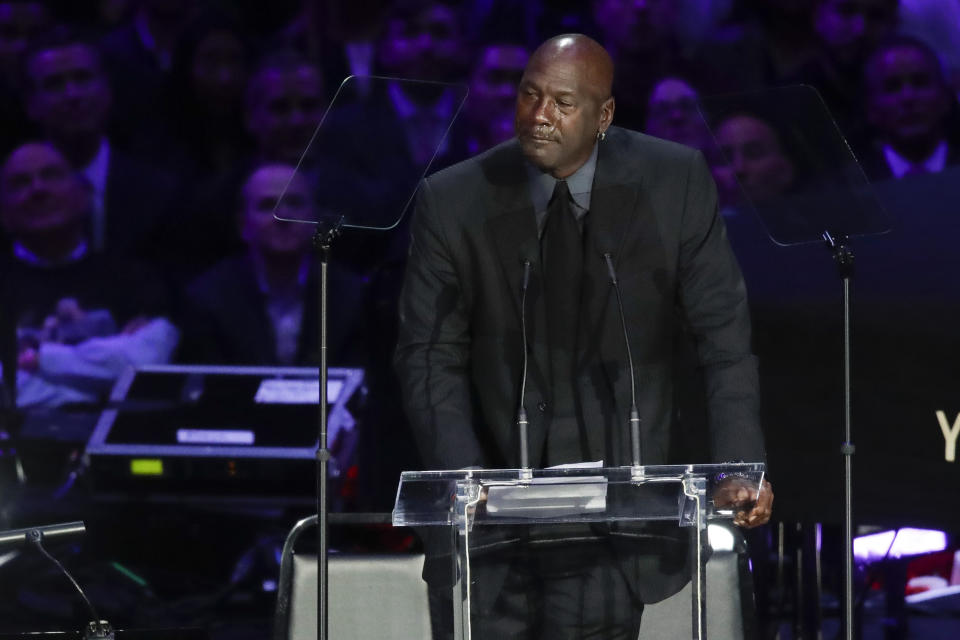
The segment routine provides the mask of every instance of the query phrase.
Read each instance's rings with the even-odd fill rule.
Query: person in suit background
[[[94,404],[104,399],[116,378],[129,366],[167,363],[177,344],[180,332],[167,318],[166,290],[158,274],[146,264],[91,250],[86,220],[90,210],[90,188],[58,149],[47,143],[31,142],[14,149],[0,170],[0,221],[12,239],[11,255],[0,260],[0,306],[13,323],[18,343],[17,381],[19,406],[27,408],[50,408],[69,403]]]
[[[592,460],[613,466],[630,463],[626,398],[631,397],[622,334],[604,255],[610,253],[625,291],[624,308],[638,375],[644,465],[670,462],[673,425],[671,344],[681,320],[696,338],[698,363],[704,372],[713,460],[762,460],[765,452],[759,423],[756,361],[750,353],[749,319],[743,282],[717,212],[716,191],[701,152],[614,127],[613,62],[599,43],[579,34],[549,39],[532,55],[519,87],[515,120],[517,138],[427,178],[420,189],[413,225],[413,237],[400,305],[401,326],[396,358],[409,417],[427,468],[518,467],[519,459],[515,425],[522,358],[519,286],[527,263],[531,274],[527,316],[530,321],[530,372],[526,394],[530,415],[530,458],[534,467]],[[640,549],[603,536],[595,543],[549,538],[551,545],[522,547],[521,558],[491,558],[477,608],[484,637],[575,637],[636,638],[644,602],[654,602],[678,590],[686,580],[683,544]],[[429,566],[436,558],[429,549],[425,575],[430,585],[438,637],[448,637],[442,617],[449,604],[448,588]],[[747,527],[765,523],[770,517],[773,490],[765,483],[756,506],[739,511],[736,522]],[[520,537],[535,544],[536,531]]]
[[[84,176],[91,186],[90,249],[96,251],[108,250],[118,255],[159,260],[171,243],[164,241],[168,219],[175,208],[180,181],[171,174],[152,165],[157,159],[152,156],[141,158],[117,147],[108,132],[113,95],[109,78],[104,71],[99,50],[78,32],[59,26],[31,45],[24,58],[26,110],[30,118]]]
[[[862,162],[869,178],[879,180],[940,172],[947,166],[960,163],[960,131],[956,98],[952,93],[938,55],[923,42],[909,36],[897,36],[886,41],[871,54],[865,67],[866,115],[873,134],[870,143],[864,151]]]
[[[247,249],[244,253],[225,259],[197,278],[185,293],[184,346],[179,356],[181,362],[256,365],[315,365],[319,362],[317,300],[317,275],[311,266],[310,253],[314,225],[276,220],[274,210],[285,219],[312,220],[314,201],[307,180],[288,165],[266,164],[258,167],[245,182],[239,201],[238,226]],[[363,299],[363,282],[335,264],[329,279],[329,299],[337,305],[328,322],[329,361],[339,366],[362,363],[357,343],[350,341],[359,334],[359,307]]]

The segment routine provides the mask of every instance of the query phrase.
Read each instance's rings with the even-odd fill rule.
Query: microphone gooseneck
[[[623,307],[621,291],[614,267],[611,253],[607,252],[603,254],[607,267],[611,282],[615,290],[618,306],[618,310],[627,354],[630,377],[630,384],[631,400],[629,420],[632,456],[632,463],[633,467],[639,467],[641,463],[640,422],[636,399],[636,386],[633,361]]]
[[[516,422],[519,432],[521,469],[529,469],[528,419],[524,403],[528,366],[528,344],[526,324],[526,299],[530,276],[531,264],[530,259],[523,259],[523,277],[521,285],[521,307],[520,311],[522,342],[523,355],[521,380],[519,394],[519,399],[516,417]]]

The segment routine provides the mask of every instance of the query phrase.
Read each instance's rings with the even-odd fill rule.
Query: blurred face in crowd
[[[525,48],[515,45],[490,45],[483,50],[480,60],[471,77],[469,98],[467,103],[471,119],[485,129],[485,144],[493,145],[513,137],[514,133],[514,110],[516,103],[517,89],[529,57]]]
[[[31,38],[42,30],[46,26],[48,19],[48,14],[43,3],[39,2],[6,2],[0,1],[0,68],[6,73],[11,75],[16,73],[19,67],[19,60],[21,55],[25,50]]]
[[[312,219],[312,198],[307,181],[290,166],[282,165],[267,165],[256,171],[248,180],[243,191],[242,237],[251,249],[268,258],[298,257],[304,255],[309,249],[313,231],[312,225],[278,220],[274,217],[274,209],[279,217],[290,219]]]
[[[617,53],[647,50],[655,47],[672,35],[676,18],[677,0],[594,0],[593,5],[594,20],[603,35],[604,44]]]
[[[263,69],[252,78],[247,91],[248,98],[247,127],[258,143],[262,155],[269,160],[296,164],[321,119],[323,112],[322,83],[319,71],[307,64],[291,69]]]
[[[4,225],[12,235],[20,237],[34,237],[59,231],[80,224],[87,211],[89,190],[62,155],[53,146],[43,143],[28,143],[13,151],[0,172],[0,211]]]
[[[943,134],[944,122],[950,107],[951,95],[940,72],[939,63],[930,53],[917,47],[906,45],[883,50],[870,59],[866,72],[868,95],[868,118],[871,124],[881,131],[894,145],[915,142],[936,142]]]
[[[439,4],[432,4],[413,16],[389,19],[379,53],[379,63],[386,71],[415,79],[440,80],[451,80],[460,67],[463,55],[462,36],[458,19],[452,8]]]
[[[590,157],[599,131],[605,131],[612,121],[614,110],[614,101],[610,94],[613,72],[613,66],[607,53],[600,45],[584,36],[561,36],[547,41],[535,51],[522,77],[517,96],[515,129],[526,159],[539,169],[559,179],[571,175]]]
[[[698,96],[694,88],[679,78],[665,78],[654,86],[649,99],[645,129],[648,134],[697,148],[703,148],[709,137],[706,126],[699,114],[697,106]]]
[[[218,114],[225,114],[233,112],[241,102],[246,80],[246,63],[242,44],[237,35],[228,30],[215,30],[208,34],[199,42],[192,62],[191,79],[198,102],[211,112]]]
[[[52,138],[65,139],[81,136],[102,135],[106,125],[111,99],[111,93],[107,79],[101,67],[98,55],[89,45],[80,43],[41,51],[32,56],[27,65],[30,82],[27,101],[28,113]]]
[[[768,201],[785,192],[793,183],[795,172],[793,164],[784,152],[777,132],[766,122],[756,117],[744,114],[731,117],[721,123],[717,128],[717,141],[729,164],[715,168],[714,173],[721,190],[727,193],[737,193],[737,181],[751,200],[756,203]]]
[[[890,33],[895,25],[896,17],[897,0],[821,0],[815,11],[814,18],[815,29],[824,43],[841,62],[851,64],[863,58],[866,53],[884,37]]]

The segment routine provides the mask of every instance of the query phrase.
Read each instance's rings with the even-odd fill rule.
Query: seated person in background
[[[157,259],[162,246],[170,247],[163,230],[177,198],[177,181],[169,174],[153,165],[153,160],[140,159],[118,148],[108,131],[114,94],[98,48],[78,34],[64,27],[57,27],[31,45],[24,58],[24,99],[28,116],[61,151],[75,169],[83,174],[92,189],[88,237],[90,249],[143,259],[146,255]]]
[[[862,152],[861,160],[868,177],[874,181],[942,171],[945,166],[960,163],[960,132],[956,127],[957,105],[949,87],[937,54],[923,42],[906,36],[899,36],[883,43],[870,57],[865,68],[866,100],[866,116],[872,131],[870,142]]]
[[[796,71],[796,75],[787,79],[788,84],[797,83],[810,84],[820,92],[845,136],[858,134],[859,123],[856,117],[862,89],[861,80],[863,65],[871,50],[882,40],[890,35],[896,26],[899,0],[815,0],[813,24],[820,46],[819,52],[806,64]]]
[[[698,92],[685,80],[675,77],[665,77],[656,83],[650,93],[647,106],[644,132],[650,135],[676,142],[704,151],[709,158],[710,154],[706,152],[712,146],[710,133],[698,110]]]
[[[758,205],[770,202],[788,191],[794,185],[796,174],[794,163],[785,151],[778,131],[768,122],[753,114],[744,112],[729,115],[716,125],[716,139],[724,158],[712,168],[722,205],[735,205],[741,200],[741,189],[754,205]]]
[[[47,143],[28,143],[14,150],[0,170],[0,220],[12,239],[12,253],[0,267],[0,303],[13,322],[18,341],[18,405],[26,407],[53,407],[66,403],[94,403],[103,398],[118,375],[128,366],[167,362],[176,345],[179,331],[167,320],[159,316],[166,295],[158,277],[139,265],[90,251],[86,229],[90,206],[90,188],[55,147]]]
[[[464,107],[464,115],[469,126],[467,145],[469,153],[473,155],[514,137],[514,114],[516,99],[516,90],[529,57],[527,50],[521,45],[503,43],[486,45],[482,50],[470,76],[470,93]]]
[[[278,162],[296,165],[322,117],[324,108],[323,81],[319,68],[292,52],[282,51],[268,55],[262,60],[249,78],[246,89],[245,119],[247,128],[257,144],[257,157],[260,162]]]
[[[220,262],[189,285],[184,306],[184,346],[178,359],[183,362],[261,365],[316,365],[319,361],[318,338],[318,280],[309,255],[314,225],[276,220],[273,212],[287,219],[312,219],[314,203],[307,180],[289,165],[267,164],[256,169],[245,183],[241,192],[239,218],[240,234],[247,247],[246,253]],[[329,361],[338,365],[355,364],[359,358],[344,338],[356,332],[364,286],[362,281],[332,266],[328,275],[330,310],[328,321]]]

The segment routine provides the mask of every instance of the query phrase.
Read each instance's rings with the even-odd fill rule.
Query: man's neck
[[[78,225],[67,228],[37,235],[22,235],[15,238],[15,242],[20,245],[41,262],[50,265],[60,264],[70,259],[84,243],[85,239],[82,230]]]

